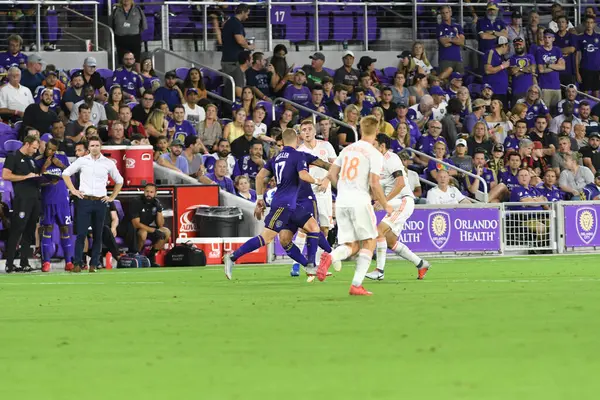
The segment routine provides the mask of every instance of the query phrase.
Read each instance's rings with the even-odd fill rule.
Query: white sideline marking
[[[109,285],[113,284],[122,285],[147,285],[164,284],[164,282],[0,282],[0,286],[5,285]]]

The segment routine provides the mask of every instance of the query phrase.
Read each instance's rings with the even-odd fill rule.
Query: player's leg
[[[153,266],[157,266],[155,258],[157,252],[164,248],[165,243],[170,239],[171,233],[169,229],[165,227],[157,229],[152,236],[152,242],[149,254],[149,259],[152,265]]]
[[[21,258],[20,265],[25,270],[30,270],[29,259],[31,251],[31,244],[34,239],[35,230],[38,222],[40,211],[40,201],[36,198],[27,201],[29,211],[21,222],[25,225],[25,230],[20,243],[20,248]]]
[[[70,233],[70,227],[72,224],[72,217],[69,203],[68,203],[55,206],[56,214],[56,219],[60,228],[60,243],[63,250],[66,271],[71,271],[73,268],[73,245]]]
[[[293,243],[299,250],[302,254],[306,243],[306,232],[301,229],[298,229],[295,239],[294,238]],[[290,276],[295,277],[300,276],[300,263],[297,262],[293,264],[290,272]]]
[[[96,272],[96,268],[100,267],[100,257],[102,249],[102,230],[103,230],[106,208],[105,204],[99,201],[93,201],[91,209],[91,222],[92,232],[94,240],[92,246],[92,252],[89,270],[90,273]]]
[[[317,222],[314,217],[309,217],[307,221],[303,224],[303,228],[307,233],[307,258],[308,264],[312,264],[314,267],[316,254],[318,248],[320,235],[320,231],[319,226]]]
[[[143,229],[138,229],[136,233],[137,239],[137,249],[138,253],[141,253],[144,248],[145,242],[147,240],[148,236],[148,231],[147,231]]]
[[[279,237],[280,243],[282,247],[286,252],[286,254],[300,265],[306,267],[308,262],[302,253],[302,251],[296,246],[292,240],[294,234],[294,230],[286,228],[287,229],[282,229],[279,233]]]
[[[56,220],[55,216],[56,212],[56,207],[53,205],[46,205],[43,206],[42,220],[40,224],[42,232],[41,235],[40,248],[41,246],[42,268],[42,272],[49,272],[51,267],[51,258],[54,253],[54,245],[52,241],[53,224]]]
[[[356,264],[355,273],[352,280],[352,284],[349,291],[349,294],[354,295],[371,295],[372,293],[366,290],[362,285],[365,277],[370,265],[376,245],[376,241],[374,238],[361,241],[361,248],[358,253]]]

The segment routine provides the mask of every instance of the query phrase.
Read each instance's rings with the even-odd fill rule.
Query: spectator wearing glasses
[[[538,115],[542,115],[546,117],[547,121],[550,122],[551,118],[549,110],[545,102],[541,98],[542,89],[537,85],[532,85],[527,91],[526,97],[518,101],[518,104],[524,104],[527,108],[525,119],[527,123],[528,128],[533,128],[535,124],[536,118]]]
[[[136,97],[140,97],[144,92],[144,78],[136,72],[135,69],[136,58],[132,52],[125,52],[122,59],[122,66],[116,70],[110,83],[110,86],[117,84],[121,86],[126,96],[129,100],[135,100]]]
[[[93,57],[87,57],[84,61],[82,70],[83,74],[84,83],[89,84],[98,92],[98,100],[102,101],[106,101],[108,93],[105,88],[105,81],[100,74],[96,71],[97,63],[96,59]]]
[[[153,93],[149,92],[145,92],[142,97],[141,103],[136,105],[132,110],[133,118],[134,120],[138,121],[144,125],[146,124],[148,117],[153,108],[155,99]]]
[[[416,146],[417,150],[425,154],[430,156],[435,157],[434,148],[435,144],[439,142],[443,142],[447,149],[447,144],[445,140],[441,135],[442,125],[440,121],[432,120],[428,122],[428,129],[427,133],[420,137],[418,141]],[[429,163],[429,159],[418,155],[414,155],[414,161],[421,166],[426,167]]]

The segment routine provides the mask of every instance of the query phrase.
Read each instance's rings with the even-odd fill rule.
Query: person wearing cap
[[[511,81],[512,105],[516,104],[519,99],[524,98],[528,89],[538,81],[533,75],[537,69],[534,55],[530,54],[526,52],[524,39],[520,37],[517,37],[513,40],[514,54],[510,57],[509,62],[510,66],[508,71],[510,76],[512,77]]]
[[[560,173],[559,184],[560,189],[566,193],[572,196],[570,200],[581,200],[585,197],[582,194],[584,188],[595,181],[594,174],[587,166],[580,166],[572,155],[565,155],[564,157],[565,169]]]
[[[488,50],[485,56],[484,67],[483,83],[490,85],[496,98],[500,99],[506,108],[508,108],[508,100],[507,96],[508,86],[508,73],[507,69],[510,65],[510,61],[504,61],[504,57],[509,51],[508,39],[504,36],[500,36],[497,41],[497,45],[495,48]]]
[[[235,15],[228,19],[223,26],[222,31],[222,49],[221,66],[224,73],[229,74],[237,67],[238,54],[243,51],[251,51],[255,49],[254,44],[249,44],[245,36],[246,34],[243,23],[244,21],[248,20],[250,13],[250,8],[247,4],[241,3],[235,8]]]
[[[498,6],[492,2],[488,2],[486,10],[486,16],[477,20],[476,31],[478,34],[478,41],[479,43],[478,50],[484,53],[486,58],[488,51],[493,49],[497,46],[499,37],[507,38],[508,34],[506,26],[502,19],[498,18]]]
[[[134,70],[136,59],[132,52],[125,52],[122,59],[122,66],[116,69],[108,86],[111,87],[116,84],[121,85],[124,95],[128,98],[134,101],[136,97],[141,97],[144,91],[144,78]]]
[[[465,38],[462,26],[452,21],[452,10],[450,6],[443,5],[438,9],[441,16],[441,23],[437,25],[438,50],[439,74],[440,79],[446,79],[453,73],[464,74],[464,66],[461,52],[461,48],[465,43]]]
[[[33,94],[37,87],[41,85],[44,79],[44,75],[40,72],[44,69],[42,65],[43,61],[40,55],[35,53],[28,56],[26,67],[22,72],[21,80],[21,84],[29,89]]]
[[[580,102],[577,98],[578,94],[578,87],[574,84],[568,84],[565,90],[565,98],[560,101],[557,106],[557,111],[560,115],[563,111],[564,104],[568,102],[572,104],[574,110],[572,114],[579,118],[579,110]],[[592,114],[595,116],[600,116],[600,108],[595,106],[592,110]]]
[[[41,93],[40,102],[31,104],[26,108],[23,117],[23,122],[21,126],[20,136],[20,140],[25,137],[25,128],[32,127],[43,133],[49,132],[54,121],[58,119],[57,114],[49,108],[54,102],[52,89],[44,89]]]
[[[204,108],[197,105],[199,96],[197,88],[188,88],[185,93],[186,97],[186,101],[183,105],[185,113],[184,118],[197,130],[200,123],[206,119],[206,113]]]
[[[186,101],[185,100],[181,91],[181,90],[177,84],[177,77],[174,71],[170,71],[165,74],[165,81],[164,85],[157,89],[154,94],[155,99],[155,103],[162,101],[166,103],[168,107],[171,112],[173,111],[175,106],[182,103]]]
[[[61,105],[67,116],[68,117],[74,105],[83,99],[83,88],[84,84],[83,73],[82,71],[75,71],[71,76],[70,83],[70,87],[66,91],[62,98]]]
[[[361,57],[357,66],[361,74],[361,79],[366,74],[371,78],[371,84],[375,86],[380,84],[379,78],[377,76],[375,72],[375,64],[378,60],[368,56]]]
[[[0,88],[0,116],[11,121],[16,121],[21,119],[25,110],[30,104],[34,103],[34,100],[31,91],[26,87],[20,84],[21,78],[21,70],[17,67],[11,67],[8,71],[7,77],[8,79],[8,83]]]
[[[458,91],[463,85],[463,75],[458,72],[452,72],[449,77],[449,81],[448,86],[446,90],[447,99],[449,100],[453,98],[457,97]]]
[[[335,70],[334,77],[334,84],[342,84],[346,85],[348,89],[348,93],[352,93],[354,86],[358,85],[359,81],[360,74],[358,70],[352,67],[355,59],[353,51],[346,50],[343,54],[342,61],[343,59],[343,66]]]
[[[463,131],[467,133],[471,134],[476,123],[481,122],[485,123],[484,115],[486,110],[486,105],[484,99],[475,99],[472,103],[472,112],[466,116],[463,125]]]
[[[410,142],[410,147],[414,146],[422,135],[420,130],[416,122],[408,118],[408,113],[409,109],[407,103],[400,101],[396,106],[395,113],[396,111],[396,117],[389,121],[395,131],[400,123],[405,123],[409,126]]]
[[[572,126],[582,123],[578,118],[574,116],[574,108],[573,104],[569,102],[570,103],[564,103],[563,108],[563,112],[552,119],[549,126],[549,132],[556,135],[560,133],[560,129],[563,122],[567,121],[572,122]],[[569,131],[569,136],[571,133]]]
[[[35,89],[34,96],[35,103],[39,103],[42,95],[44,91],[50,91],[52,94],[53,101],[49,109],[53,111],[58,114],[63,112],[60,107],[61,101],[61,90],[57,86],[58,80],[56,71],[47,71],[45,75],[45,79],[39,87]]]
[[[592,172],[597,173],[600,169],[600,132],[594,129],[588,136],[588,145],[584,147],[579,150],[583,158],[583,164],[591,170]]]
[[[114,36],[117,53],[117,59],[122,59],[125,53],[129,52],[133,53],[136,61],[137,59],[136,71],[140,71],[140,65],[142,41],[141,36],[142,32],[148,29],[147,21],[144,12],[140,6],[134,4],[134,0],[121,0],[113,8],[111,19],[111,26],[114,31]]]
[[[577,81],[581,83],[581,91],[591,91],[594,96],[598,97],[600,93],[600,34],[595,32],[596,22],[594,17],[588,16],[585,21],[586,25],[586,31],[578,38],[577,47],[577,53],[575,59],[575,65]]]
[[[466,140],[461,138],[456,140],[454,154],[450,158],[453,164],[459,168],[467,171],[471,171],[473,167],[473,162],[472,158],[468,153],[468,144]]]
[[[270,101],[270,97],[272,96],[272,87],[276,86],[278,82],[278,77],[272,64],[266,65],[267,60],[262,52],[256,52],[252,54],[252,66],[245,71],[246,83],[247,86],[251,87],[255,96],[259,100]]]
[[[519,10],[514,10],[511,15],[511,24],[507,26],[508,39],[510,47],[508,55],[511,56],[514,54],[514,45],[515,39],[520,38],[524,44],[525,40],[525,31],[522,25],[522,16]]]
[[[95,100],[95,91],[91,85],[85,85],[83,89],[83,95],[84,99],[73,106],[73,109],[70,115],[70,120],[75,122],[78,118],[78,106],[85,103],[90,109],[91,111],[91,121],[93,125],[97,127],[104,126],[108,125],[108,119],[106,115],[106,111],[104,105],[94,100]]]
[[[170,153],[166,154],[160,156],[168,161],[177,168],[183,173],[187,175],[189,172],[189,168],[187,160],[182,154],[183,150],[183,142],[178,139],[174,139],[170,145]]]
[[[544,32],[543,46],[539,47],[536,52],[536,62],[538,69],[538,83],[542,90],[542,98],[544,102],[550,109],[554,109],[562,97],[560,82],[560,71],[565,71],[565,62],[561,50],[557,47],[553,45],[555,38],[554,32],[547,28]]]
[[[308,87],[312,90],[315,85],[322,85],[324,77],[330,77],[329,73],[323,68],[325,57],[323,53],[319,52],[316,52],[309,57],[311,61],[311,65],[304,65],[302,68],[306,74],[307,81],[306,83]]]
[[[398,73],[404,74],[403,75],[408,82],[412,82],[416,80],[416,75],[420,74],[426,76],[423,70],[419,67],[418,67],[409,50],[406,50],[397,56],[400,60],[398,66]]]
[[[8,47],[6,52],[0,53],[0,66],[7,70],[11,67],[15,66],[19,68],[25,68],[27,61],[28,56],[21,52],[23,45],[23,39],[18,34],[13,34],[8,37],[7,40]]]
[[[565,62],[565,70],[560,72],[560,80],[562,84],[571,84],[576,83],[575,72],[576,70],[575,59],[579,37],[568,28],[568,23],[567,19],[563,14],[557,18],[558,30],[556,31],[554,44],[561,49]]]
[[[597,171],[594,175],[594,182],[589,184],[584,187],[583,191],[586,200],[591,201],[600,201],[600,171]]]
[[[64,71],[57,70],[56,66],[53,64],[47,64],[45,69],[42,73],[46,78],[42,83],[42,86],[53,88],[55,87],[60,90],[60,96],[62,97],[65,93],[67,89],[66,83],[68,83],[69,78]],[[53,72],[55,78],[54,82],[51,86],[47,82],[47,77]]]
[[[305,105],[310,101],[311,97],[311,92],[307,86],[303,86],[306,81],[306,74],[304,70],[298,69],[294,74],[293,82],[285,88],[283,95],[284,98],[301,105]]]
[[[106,101],[108,97],[108,94],[105,88],[105,81],[103,77],[96,71],[97,65],[97,60],[93,57],[87,57],[84,61],[82,70],[84,82],[91,85],[98,93],[98,101]]]

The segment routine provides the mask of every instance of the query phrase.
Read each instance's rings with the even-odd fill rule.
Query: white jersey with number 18
[[[338,194],[336,200],[336,205],[344,207],[352,207],[359,204],[370,204],[371,200],[369,179],[371,173],[380,175],[383,167],[383,156],[373,145],[365,141],[360,141],[353,143],[342,150],[335,163],[340,169],[339,177],[337,186]]]

